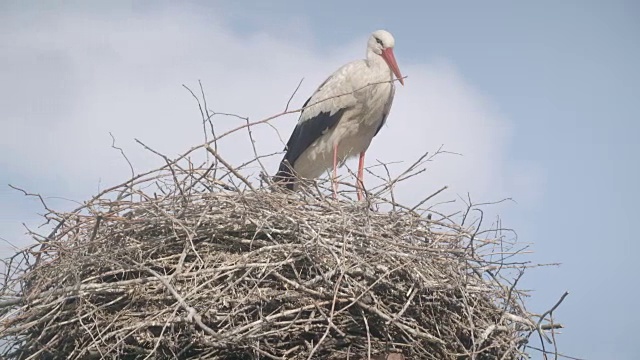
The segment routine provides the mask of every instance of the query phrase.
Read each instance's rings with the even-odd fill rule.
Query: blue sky
[[[20,223],[38,225],[38,205],[4,186],[9,183],[51,196],[81,201],[101,187],[127,177],[128,167],[111,147],[111,131],[140,171],[157,164],[157,159],[143,153],[132,140],[138,137],[173,155],[201,141],[197,110],[181,86],[202,80],[214,108],[260,119],[280,111],[300,78],[306,78],[295,104],[301,105],[316,85],[342,63],[363,56],[366,36],[380,27],[390,30],[396,38],[396,57],[408,84],[397,92],[389,122],[374,142],[367,158],[409,163],[426,150],[434,150],[442,145],[465,156],[439,158],[420,182],[408,183],[401,195],[407,200],[449,184],[453,198],[468,191],[480,202],[512,197],[518,202],[499,207],[501,217],[535,253],[528,258],[539,263],[561,262],[561,266],[530,270],[521,284],[534,291],[528,307],[543,312],[566,290],[571,293],[555,315],[566,327],[558,342],[565,354],[592,359],[633,359],[633,338],[640,316],[634,301],[640,292],[633,265],[640,246],[631,239],[633,219],[637,218],[640,146],[636,138],[640,132],[638,98],[640,90],[640,4],[632,1],[442,2],[397,1],[307,2],[296,1],[190,2],[178,6],[163,2],[117,2],[99,6],[80,2],[38,3],[1,2],[0,7],[0,46],[7,55],[0,59],[0,126],[0,237],[22,247],[26,242]],[[259,132],[261,151],[276,151],[283,145],[266,130]],[[241,143],[223,145],[240,159],[250,155]],[[275,124],[285,138],[295,122],[295,116]],[[53,205],[72,208],[72,202],[51,197]],[[6,243],[0,245],[2,256],[12,250]],[[222,120],[220,127],[231,126],[231,119]]]

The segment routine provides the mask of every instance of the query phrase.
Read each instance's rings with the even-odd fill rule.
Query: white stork
[[[313,179],[318,177],[326,170],[333,167],[333,197],[337,197],[337,185],[336,181],[337,167],[342,165],[347,159],[360,154],[356,187],[358,200],[363,199],[363,173],[365,152],[385,122],[390,110],[395,91],[393,74],[404,85],[403,79],[393,54],[394,38],[390,33],[384,30],[379,30],[372,33],[368,41],[366,59],[351,62],[341,67],[322,83],[312,96],[306,101],[298,122],[286,146],[286,152],[274,181],[284,181],[289,189],[293,190],[297,187],[293,174],[301,178]]]

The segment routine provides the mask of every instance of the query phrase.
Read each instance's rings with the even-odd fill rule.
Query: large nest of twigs
[[[500,273],[514,267],[507,262],[510,246],[499,230],[483,231],[474,224],[463,226],[431,209],[428,215],[387,200],[391,187],[370,195],[366,203],[328,198],[321,186],[294,194],[252,183],[208,146],[202,146],[213,158],[206,168],[179,165],[188,160],[185,155],[158,169],[102,192],[73,212],[48,211],[48,219],[60,222],[53,232],[36,245],[14,256],[8,267],[0,303],[0,340],[4,359],[168,358],[197,359],[384,359],[387,354],[400,353],[408,359],[517,359],[527,357],[529,335],[546,338],[545,331],[558,327],[526,312],[521,291]]]

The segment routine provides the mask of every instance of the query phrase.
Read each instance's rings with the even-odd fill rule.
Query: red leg
[[[356,187],[357,189],[357,193],[358,201],[361,201],[364,197],[364,190],[363,177],[364,163],[365,153],[364,151],[360,153],[358,170]]]
[[[334,144],[333,153],[333,173],[332,177],[333,193],[333,199],[337,198],[337,192],[338,188],[337,181],[337,144]]]

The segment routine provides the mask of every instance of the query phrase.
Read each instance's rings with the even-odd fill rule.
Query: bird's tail
[[[281,163],[278,171],[276,175],[272,179],[275,184],[283,186],[290,190],[294,190],[295,178],[294,171],[292,167],[287,159],[283,159]]]

